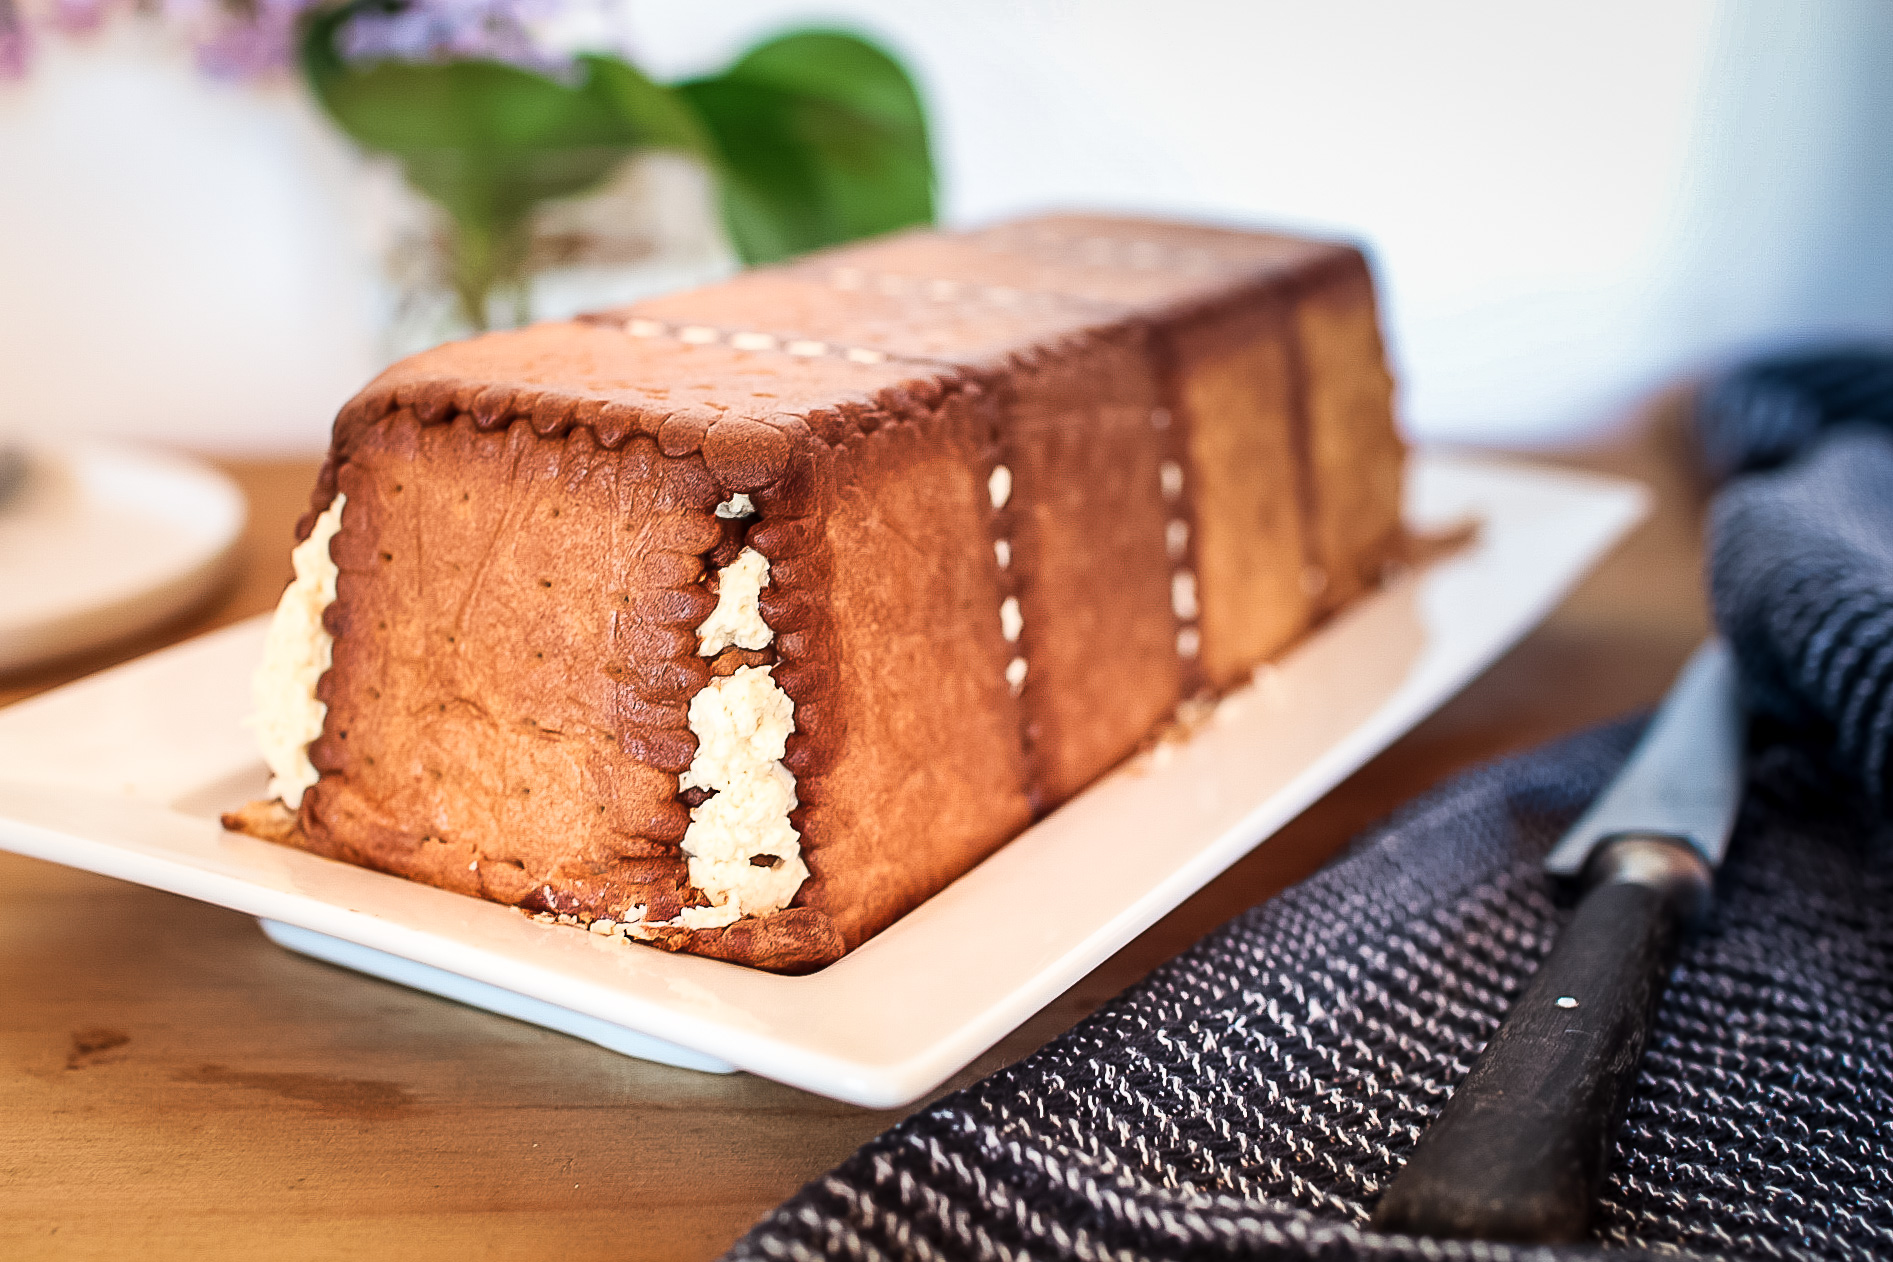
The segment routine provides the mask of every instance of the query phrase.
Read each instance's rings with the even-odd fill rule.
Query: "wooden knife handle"
[[[1599,847],[1586,873],[1591,882],[1567,927],[1468,1075],[1421,1139],[1377,1206],[1372,1223],[1379,1230],[1429,1236],[1532,1243],[1572,1242],[1584,1239],[1654,1012],[1671,967],[1681,927],[1704,910],[1712,873],[1692,846],[1667,836],[1623,835]]]

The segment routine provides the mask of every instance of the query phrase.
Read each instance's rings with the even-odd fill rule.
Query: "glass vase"
[[[555,320],[717,280],[738,267],[720,223],[713,180],[694,159],[653,151],[628,158],[602,185],[585,194],[542,202],[510,238],[491,243],[493,281],[479,303],[463,280],[469,266],[451,218],[439,207],[405,185],[389,198],[383,219],[385,288],[381,349],[390,362],[441,343],[540,320]]]

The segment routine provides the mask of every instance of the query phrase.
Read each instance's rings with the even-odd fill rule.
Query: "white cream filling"
[[[759,606],[760,589],[769,583],[768,560],[755,550],[745,547],[733,562],[718,572],[719,593],[717,606],[698,629],[701,656],[713,656],[732,646],[752,650],[764,648],[773,640],[773,632],[762,619]]]
[[[680,780],[680,789],[710,789],[716,794],[693,809],[683,843],[691,884],[704,893],[712,905],[683,909],[677,922],[693,929],[713,928],[786,907],[808,874],[789,814],[797,805],[794,776],[781,762],[793,726],[793,702],[772,678],[772,666],[746,667],[714,679],[691,700],[688,723],[700,742],[697,755]],[[774,858],[773,865],[751,862],[764,855]]]
[[[713,680],[691,700],[687,718],[700,748],[678,787],[711,790],[715,794],[694,809],[681,847],[687,856],[690,882],[710,900],[710,906],[686,908],[666,925],[705,930],[786,907],[809,874],[789,815],[797,805],[794,776],[781,762],[794,725],[792,700],[774,680],[772,666],[745,667]],[[279,601],[252,684],[255,713],[250,722],[272,776],[269,792],[294,810],[318,777],[307,748],[321,733],[327,707],[315,697],[316,685],[332,661],[333,639],[321,625],[322,615],[335,598],[337,570],[328,549],[340,526],[346,500],[340,493],[291,555],[295,577]],[[699,628],[699,655],[710,657],[732,646],[755,650],[769,646],[775,634],[760,617],[760,590],[770,582],[767,558],[746,547],[719,574],[719,605]],[[596,931],[645,938],[654,925],[639,907],[628,909],[617,923],[593,922]],[[744,496],[718,506],[720,516],[740,517],[755,512]]]
[[[308,745],[320,736],[327,708],[316,696],[316,685],[332,661],[333,638],[322,626],[322,615],[335,598],[337,568],[330,556],[330,543],[340,528],[346,497],[340,493],[316,520],[309,536],[291,552],[294,578],[281,597],[266,636],[263,658],[252,678],[252,696],[255,709],[250,724],[272,777],[268,792],[293,810],[299,807],[305,790],[317,782],[318,774],[308,758]]]
[[[1007,596],[1001,603],[999,611],[1003,639],[1010,643],[1018,641],[1023,629],[1023,617],[1019,602],[1015,596]]]
[[[1159,469],[1160,479],[1160,487],[1164,500],[1175,501],[1182,495],[1184,481],[1184,474],[1181,466],[1177,462],[1167,460],[1162,462]]]
[[[1172,574],[1172,611],[1179,620],[1190,621],[1197,618],[1199,611],[1196,578],[1192,571],[1180,569]]]
[[[1177,561],[1184,559],[1187,551],[1190,530],[1188,522],[1180,519],[1174,519],[1166,522],[1165,533],[1166,552],[1170,560]]]
[[[989,497],[994,510],[1003,509],[1009,500],[1012,490],[1012,475],[1008,466],[998,464],[991,472],[988,483]]]
[[[683,843],[690,883],[709,900],[710,906],[688,907],[663,925],[705,930],[785,908],[810,873],[800,855],[799,835],[788,818],[797,805],[794,776],[781,762],[794,726],[793,701],[773,679],[773,666],[741,666],[728,676],[715,677],[690,700],[688,726],[699,742],[696,756],[679,780],[679,790],[702,789],[715,794],[691,810]],[[760,590],[770,582],[767,558],[746,547],[731,564],[718,571],[719,605],[698,629],[700,656],[711,657],[731,646],[758,650],[773,642],[774,632],[760,617]],[[642,938],[658,925],[640,920],[622,932]]]

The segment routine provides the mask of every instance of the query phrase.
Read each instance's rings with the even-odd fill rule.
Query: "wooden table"
[[[294,956],[272,946],[246,916],[32,860],[0,854],[0,1256],[297,1257],[400,1254],[404,1259],[604,1255],[636,1260],[714,1257],[769,1208],[901,1116],[846,1106],[746,1075],[707,1076],[630,1060],[577,1041]],[[1213,927],[1315,869],[1361,828],[1458,769],[1650,703],[1705,629],[1699,570],[1700,493],[1685,476],[1673,398],[1651,406],[1623,441],[1563,461],[1641,476],[1658,490],[1659,512],[1536,632],[1457,699],[1092,974],[964,1073],[955,1086],[1030,1052]],[[0,679],[0,705],[124,658],[270,608],[287,577],[289,532],[313,477],[313,463],[230,464],[253,506],[241,573],[213,606],[136,644],[25,678]]]

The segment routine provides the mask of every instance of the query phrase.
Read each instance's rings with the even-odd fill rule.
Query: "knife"
[[[1578,883],[1583,892],[1568,927],[1378,1203],[1371,1222],[1381,1231],[1532,1244],[1584,1240],[1658,1000],[1668,980],[1680,936],[1708,910],[1714,870],[1725,853],[1741,796],[1744,731],[1733,661],[1725,644],[1713,639],[1694,653],[1620,773],[1548,855],[1546,872]]]

